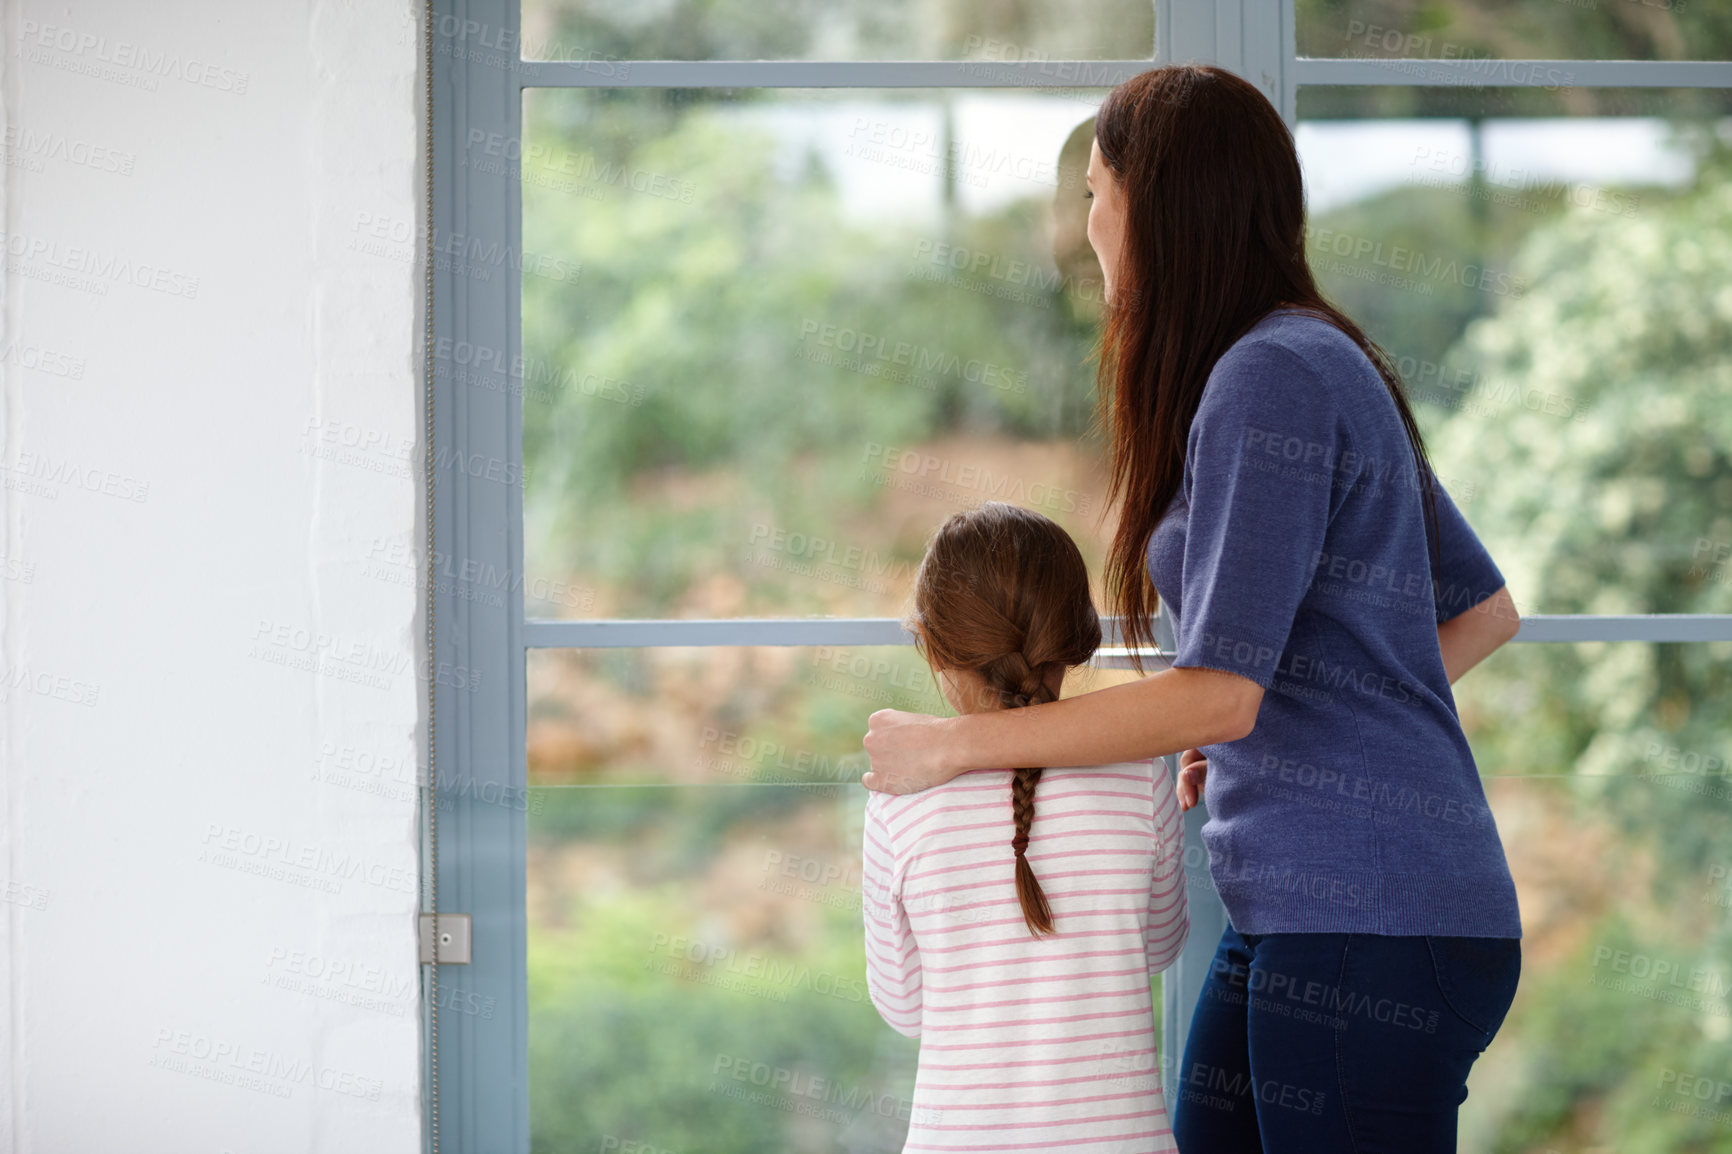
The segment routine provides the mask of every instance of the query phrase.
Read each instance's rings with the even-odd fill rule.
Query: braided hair
[[[978,672],[993,697],[986,706],[1012,710],[1055,700],[1051,683],[1068,667],[1085,663],[1102,642],[1101,625],[1090,596],[1087,569],[1073,540],[1057,524],[1039,513],[1002,502],[985,502],[980,508],[951,515],[935,533],[916,578],[911,626],[924,656],[934,669]],[[1055,933],[1051,909],[1026,856],[1042,767],[1015,768],[1010,789],[1016,889],[1026,924],[1034,936]]]

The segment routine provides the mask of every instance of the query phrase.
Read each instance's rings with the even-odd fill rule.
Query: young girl
[[[922,1041],[906,1152],[1082,1151],[1105,1154],[1175,1151],[1162,1092],[1149,977],[1175,960],[1188,933],[1179,812],[1172,782],[1161,760],[1091,767],[980,769],[923,792],[901,796],[872,792],[867,805],[862,883],[868,991],[889,1026]],[[947,699],[961,714],[1055,701],[1066,669],[1086,662],[1102,640],[1084,563],[1073,541],[1051,519],[1015,506],[993,502],[949,518],[935,534],[917,576],[911,628]]]

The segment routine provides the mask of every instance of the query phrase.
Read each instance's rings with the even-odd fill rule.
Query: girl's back
[[[1026,854],[1052,911],[1055,934],[1036,938],[1025,923],[1014,882],[1010,770],[974,771],[921,794],[869,796],[864,843],[863,885],[868,989],[887,1023],[922,1042],[906,1151],[1024,1151],[1078,1148],[1098,1154],[1175,1150],[1161,1091],[1149,977],[1175,960],[1188,930],[1179,810],[1164,761],[1144,761],[1097,767],[1046,769],[1038,785]]]

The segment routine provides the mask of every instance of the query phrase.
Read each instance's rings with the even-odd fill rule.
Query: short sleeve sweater
[[[1443,488],[1435,486],[1442,571],[1435,591],[1415,461],[1394,402],[1370,359],[1341,331],[1320,318],[1277,309],[1231,346],[1210,373],[1188,436],[1182,486],[1148,543],[1149,573],[1176,630],[1175,666],[1213,668],[1243,675],[1266,688],[1253,732],[1239,740],[1202,748],[1209,761],[1205,798],[1210,818],[1202,830],[1212,877],[1234,927],[1244,933],[1351,932],[1387,935],[1522,936],[1515,888],[1443,666],[1436,626],[1500,590],[1504,578]]]

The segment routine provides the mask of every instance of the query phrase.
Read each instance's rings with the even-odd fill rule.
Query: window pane
[[[1298,54],[1311,57],[1370,57],[1495,60],[1517,59],[1716,60],[1732,59],[1732,27],[1720,5],[1690,0],[1384,0],[1296,0]]]
[[[1437,472],[1499,564],[1521,611],[1545,613],[1732,612],[1732,407],[1725,404],[1732,373],[1732,299],[1724,290],[1724,269],[1732,266],[1732,201],[1727,198],[1728,133],[1724,116],[1508,115],[1505,93],[1483,90],[1439,92],[1453,103],[1413,116],[1410,91],[1371,89],[1353,95],[1372,102],[1372,114],[1342,117],[1332,90],[1302,90],[1298,139],[1310,198],[1308,249],[1321,286],[1397,360],[1422,423]],[[1686,109],[1725,99],[1726,93],[1608,94],[1608,100]]]
[[[715,790],[638,787],[532,790],[528,886],[531,1151],[634,1149],[756,1154],[765,1151],[898,1150],[909,1119],[916,1046],[883,1025],[866,995],[859,892],[859,830],[864,797],[858,786],[813,792],[793,786]]]
[[[535,90],[525,94],[524,239],[523,348],[525,535],[527,588],[577,591],[530,607],[530,613],[582,617],[720,617],[899,614],[928,534],[951,512],[997,498],[1044,511],[1073,533],[1098,572],[1104,484],[1097,447],[1085,437],[1094,399],[1090,352],[1100,300],[1099,268],[1087,243],[1083,177],[1099,93]]]
[[[1012,5],[983,0],[780,0],[725,0],[704,4],[689,0],[525,0],[522,11],[522,58],[528,60],[628,61],[633,60],[1036,60],[1147,59],[1154,53],[1154,4],[1149,0],[1030,0]]]
[[[915,1045],[883,1024],[865,994],[860,901],[861,739],[869,713],[886,705],[938,710],[930,680],[910,646],[849,651],[803,649],[673,649],[534,653],[528,670],[530,700],[527,895],[532,1151],[644,1148],[712,1154],[900,1150],[910,1111]],[[1066,692],[1122,681],[1127,674],[1078,671]]]
[[[883,708],[950,714],[928,668],[912,646],[860,647],[685,647],[531,651],[528,658],[527,773],[531,786],[658,785],[706,786],[784,784],[814,788],[839,782],[853,787],[866,768],[861,742],[870,713]],[[1071,671],[1063,692],[1072,694],[1130,680],[1131,672],[1081,668]]]
[[[1461,1120],[1461,1149],[1658,1154],[1732,1146],[1732,1115],[1712,1099],[1732,1068],[1732,730],[1722,704],[1732,692],[1732,643],[1683,645],[1516,645],[1500,651],[1456,686],[1461,709],[1518,889],[1524,929],[1522,985],[1499,1037],[1473,1070]]]
[[[1687,795],[1654,782],[1568,780],[1497,780],[1487,792],[1510,854],[1523,917],[1522,972],[1515,1000],[1494,1042],[1472,1069],[1459,1119],[1460,1150],[1643,1154],[1726,1150],[1732,1143],[1732,1115],[1713,1099],[1732,1067],[1732,894],[1723,881],[1732,826],[1725,803],[1732,782],[1722,783],[1719,807],[1709,813],[1692,812]],[[1718,840],[1717,852],[1686,864],[1656,858],[1657,845],[1673,834]],[[1614,815],[1634,809],[1647,819],[1639,833],[1629,833]],[[1659,807],[1668,808],[1675,818],[1661,821]],[[1681,871],[1661,883],[1660,870]]]
[[[898,1150],[913,1066],[913,1046],[884,1027],[863,997],[857,871],[862,791],[841,769],[878,700],[772,673],[771,658],[798,672],[812,662],[812,650],[696,650],[625,655],[657,662],[635,678],[575,674],[531,666],[532,700],[596,701],[598,715],[639,714],[580,771],[555,776],[545,759],[568,734],[531,724],[528,877],[532,1149],[597,1149],[607,1136],[673,1150]],[[1718,1148],[1723,1121],[1698,1098],[1732,1069],[1732,734],[1720,703],[1732,696],[1732,645],[1511,645],[1460,683],[1458,700],[1517,885],[1525,929],[1522,987],[1497,1042],[1476,1067],[1462,1118],[1463,1149],[1621,1150],[1642,1154]],[[1188,854],[1192,901],[1210,900],[1205,860]],[[895,676],[859,665],[856,686],[869,691]],[[736,687],[749,678],[780,688],[745,702]],[[1091,674],[1066,692],[1080,691],[1116,674]],[[618,697],[617,682],[634,683],[637,697]],[[827,737],[813,717],[835,718]]]

